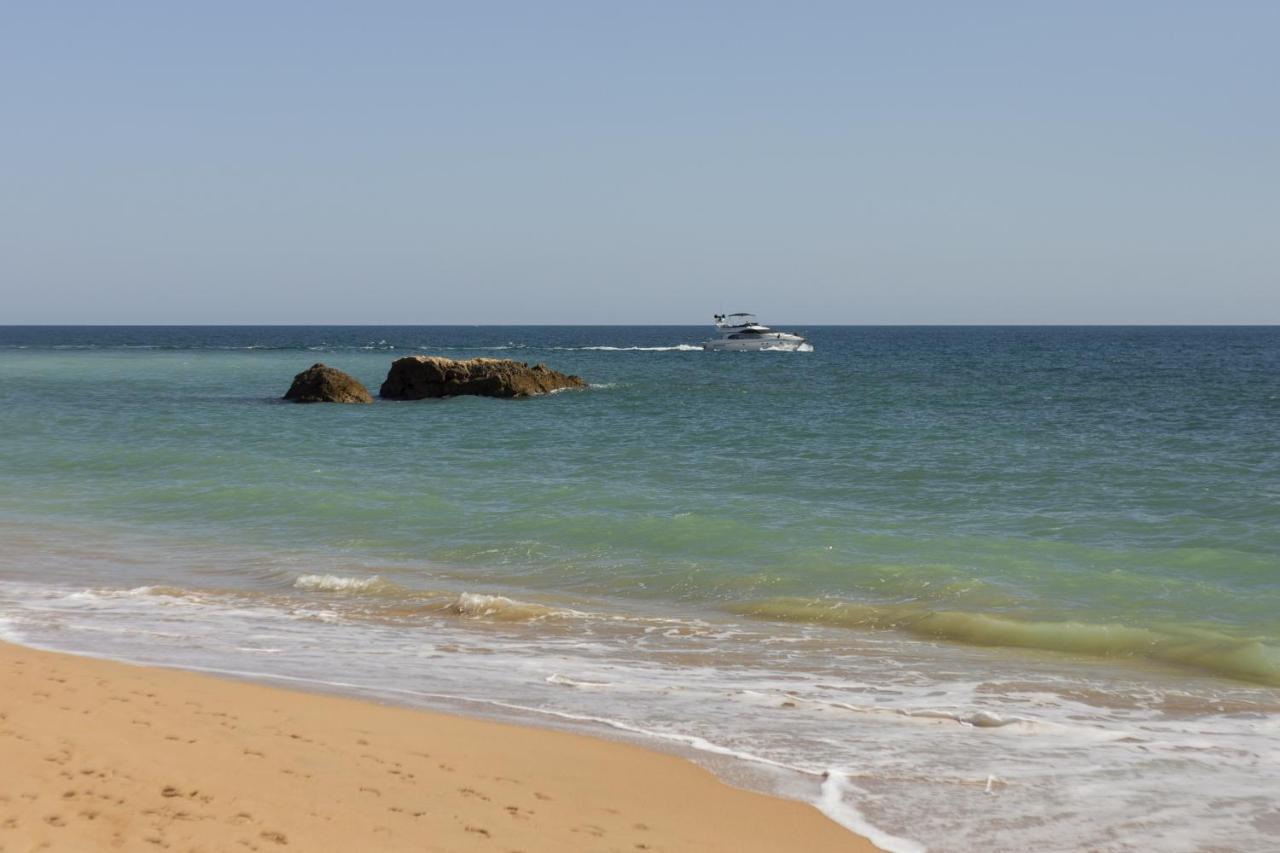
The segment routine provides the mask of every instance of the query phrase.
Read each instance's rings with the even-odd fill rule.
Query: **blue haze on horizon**
[[[0,323],[701,323],[715,310],[751,310],[780,323],[1280,323],[1280,3],[1151,3],[1118,3],[368,3],[9,3],[0,19]]]

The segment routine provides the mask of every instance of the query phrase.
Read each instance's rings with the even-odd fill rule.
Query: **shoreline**
[[[258,849],[346,850],[374,844],[379,850],[575,850],[874,851],[873,844],[824,816],[815,805],[739,790],[685,759],[626,743],[571,733],[400,707],[362,699],[293,690],[199,673],[40,650],[0,641],[0,842],[3,852],[51,844],[53,849]]]

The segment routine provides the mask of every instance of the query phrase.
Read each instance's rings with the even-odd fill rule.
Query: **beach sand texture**
[[[854,851],[875,849],[805,804],[737,790],[682,759],[607,740],[285,690],[190,673],[54,654],[0,643],[0,851],[57,850],[334,850],[640,851]]]

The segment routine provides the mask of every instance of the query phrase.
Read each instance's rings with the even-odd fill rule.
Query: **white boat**
[[[714,314],[715,326],[721,337],[703,342],[703,349],[710,351],[744,351],[813,352],[813,347],[801,336],[787,332],[777,331],[759,323],[753,314],[746,313]]]

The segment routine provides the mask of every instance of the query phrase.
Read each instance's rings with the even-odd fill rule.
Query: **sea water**
[[[0,634],[31,645],[219,672],[629,738],[692,756],[733,782],[811,800],[835,818],[893,850],[1275,850],[1280,829],[1280,328],[872,328],[811,326],[812,353],[705,353],[697,345],[711,330],[682,327],[0,327]],[[583,375],[589,389],[518,401],[469,398],[352,406],[301,406],[279,402],[293,375],[319,360],[357,376],[375,392],[393,358],[416,353],[509,357]]]

